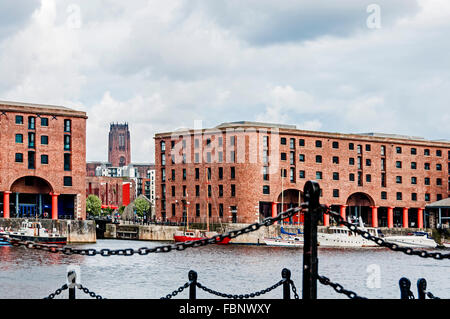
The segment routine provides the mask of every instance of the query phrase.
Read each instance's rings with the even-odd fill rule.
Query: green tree
[[[86,210],[88,214],[91,214],[95,216],[100,216],[102,212],[101,209],[101,200],[96,195],[92,195],[92,194],[88,196],[86,200]]]
[[[143,217],[144,215],[144,213],[148,212],[150,208],[150,204],[146,199],[142,198],[138,198],[134,201],[135,209],[136,207],[136,212],[139,217]]]

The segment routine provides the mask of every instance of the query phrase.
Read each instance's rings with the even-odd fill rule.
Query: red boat
[[[194,241],[213,237],[220,234],[213,232],[209,232],[198,230],[190,230],[186,231],[178,231],[174,234],[174,238],[175,242],[181,242]],[[227,244],[230,242],[230,238],[224,238],[224,239],[217,243],[217,244],[222,245]]]

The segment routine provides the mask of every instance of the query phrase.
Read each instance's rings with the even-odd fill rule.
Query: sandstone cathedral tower
[[[109,138],[108,157],[108,162],[114,167],[120,167],[125,166],[131,163],[131,150],[130,146],[131,144],[130,137],[130,133],[128,127],[128,123],[123,124],[113,123],[110,126]]]

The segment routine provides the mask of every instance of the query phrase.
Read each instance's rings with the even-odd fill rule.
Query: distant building
[[[0,200],[1,214],[2,218],[19,217],[33,217],[58,219],[62,218],[73,219],[85,219],[86,142],[86,113],[61,106],[41,105],[25,103],[7,102],[0,102],[0,142],[2,146],[0,157]]]
[[[131,145],[129,128],[127,123],[123,124],[114,124],[113,122],[110,126],[109,138],[108,149],[108,162],[114,167],[121,167],[129,165],[131,162]]]
[[[344,217],[348,216],[361,217],[366,225],[386,227],[429,227],[431,222],[425,206],[430,203],[450,196],[450,141],[432,141],[421,138],[388,134],[349,134],[309,131],[297,129],[294,125],[285,125],[249,122],[242,122],[224,123],[214,128],[160,133],[155,135],[156,201],[156,216],[167,220],[182,221],[189,212],[189,219],[204,221],[207,215],[223,222],[252,223],[268,216],[275,216],[281,211],[296,205],[303,200],[303,188],[307,180],[318,180],[322,191],[320,202],[330,206]],[[327,214],[321,223],[328,226],[329,220]],[[302,216],[296,217],[292,220],[302,222]]]

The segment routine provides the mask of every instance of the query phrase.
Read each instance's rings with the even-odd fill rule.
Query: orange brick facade
[[[292,126],[270,125],[262,123],[238,122],[221,124],[217,128],[155,134],[156,208],[157,217],[174,221],[181,221],[188,211],[189,219],[205,220],[208,211],[210,218],[224,222],[235,222],[252,223],[268,216],[274,215],[281,210],[297,204],[302,198],[302,191],[306,180],[318,180],[322,190],[321,202],[330,205],[344,216],[350,215],[359,216],[369,225],[391,227],[398,226],[424,228],[425,205],[449,196],[449,167],[450,143],[383,134],[343,134],[299,130]],[[211,180],[206,177],[211,170]],[[325,226],[330,222],[323,219]],[[285,177],[280,177],[283,169]]]
[[[2,217],[23,217],[62,218],[85,219],[86,141],[86,113],[61,107],[10,102],[0,102],[0,142],[2,146],[2,151],[0,155],[0,195]]]

